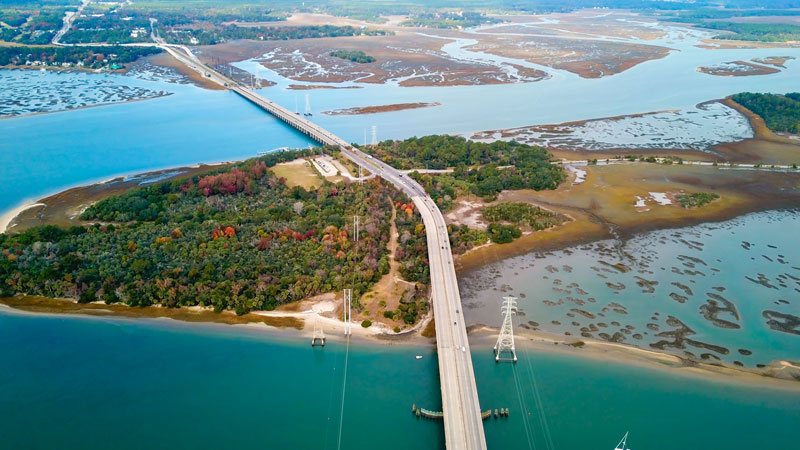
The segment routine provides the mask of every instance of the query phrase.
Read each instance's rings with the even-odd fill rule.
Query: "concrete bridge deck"
[[[481,413],[461,302],[446,224],[441,211],[418,183],[394,168],[355,148],[342,139],[298,114],[287,109],[211,69],[194,56],[188,48],[181,46],[159,45],[185,64],[209,79],[229,89],[318,142],[333,147],[338,147],[343,154],[356,164],[388,181],[410,197],[420,212],[426,229],[437,345],[445,431],[446,447],[451,450],[485,450],[486,446]]]

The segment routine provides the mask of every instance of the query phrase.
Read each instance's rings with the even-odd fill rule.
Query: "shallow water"
[[[284,146],[303,148],[311,143],[306,137],[228,91],[210,91],[190,85],[139,80],[141,86],[172,92],[169,96],[144,101],[0,120],[0,177],[6,189],[0,201],[0,211],[12,208],[26,200],[30,201],[71,186],[104,180],[120,175],[205,162],[218,162],[255,157],[258,152]],[[91,74],[66,73],[58,76],[60,80],[72,80],[79,82]],[[108,79],[123,84],[136,78],[109,75]],[[16,74],[23,71],[0,71],[0,75]],[[96,83],[107,79],[103,76],[98,76]]]
[[[729,352],[709,350],[687,343],[684,348],[664,347],[666,351],[681,355],[687,350],[698,356],[706,352],[729,362],[738,361],[752,367],[779,359],[796,360],[800,354],[800,336],[771,329],[762,313],[767,310],[800,316],[800,248],[796,244],[796,231],[800,225],[800,214],[792,211],[751,214],[725,222],[649,233],[635,237],[624,243],[605,241],[554,252],[530,254],[488,265],[460,277],[459,284],[465,306],[465,316],[471,323],[500,324],[499,306],[504,295],[516,295],[522,312],[516,323],[550,332],[580,337],[584,328],[594,324],[598,329],[588,331],[593,338],[620,333],[626,344],[649,348],[656,342],[674,339],[656,334],[679,327],[666,323],[669,315],[677,318],[697,333],[686,337],[726,348]],[[732,302],[736,312],[720,312],[716,317],[737,325],[739,329],[723,328],[704,318],[701,307],[714,300],[722,308],[725,300]],[[623,263],[630,270],[624,273],[614,266]],[[752,351],[752,355],[742,355],[739,349]]]
[[[717,144],[737,141],[752,138],[754,134],[748,120],[736,110],[718,102],[703,104],[688,110],[663,112],[610,119],[589,121],[582,124],[558,126],[554,129],[536,130],[522,130],[512,136],[504,137],[503,132],[485,133],[479,135],[480,140],[511,140],[550,148],[592,150],[646,149],[695,150],[704,151]]]
[[[286,89],[289,84],[301,84],[281,77],[250,60],[234,64],[278,84],[259,92],[293,110],[308,92],[314,121],[353,142],[363,142],[366,131],[376,125],[378,140],[442,133],[462,133],[667,110],[682,110],[682,120],[693,114],[696,104],[742,91],[786,92],[796,90],[796,81],[800,72],[800,59],[788,61],[779,74],[751,77],[717,77],[697,72],[698,65],[779,55],[800,57],[800,49],[706,50],[693,46],[705,33],[671,30],[668,38],[650,42],[675,48],[668,57],[644,63],[622,73],[597,79],[584,79],[564,71],[546,68],[551,78],[540,82],[502,85],[444,87],[406,87],[364,84],[362,89],[295,91]],[[0,212],[76,184],[101,180],[122,174],[202,162],[214,162],[251,157],[261,151],[282,147],[305,147],[308,140],[230,92],[210,91],[176,82],[175,77],[145,67],[131,76],[72,73],[52,74],[36,72],[0,70],[0,76],[7,80],[30,79],[16,91],[37,88],[37,77],[79,83],[111,83],[173,94],[147,101],[18,118],[0,120],[0,177],[9,188],[0,201]],[[690,149],[730,136],[742,136],[741,122],[721,116],[700,122],[694,129],[699,138],[685,144]],[[408,102],[439,102],[442,106],[359,116],[332,116],[319,114],[325,110]],[[654,132],[651,124],[633,126],[627,144],[670,140],[672,134],[686,135],[668,116]],[[484,59],[487,64],[502,64],[505,59],[464,50],[467,41],[445,48],[455,58]],[[609,144],[626,145],[625,139],[616,138]],[[649,140],[638,135],[641,130],[654,135]],[[620,135],[612,125],[610,134]],[[604,129],[605,122],[592,125]]]
[[[342,342],[329,341],[325,348],[311,348],[305,339],[283,339],[239,327],[187,325],[167,321],[28,316],[0,312],[0,434],[1,449],[200,448],[312,448],[385,449],[444,448],[442,423],[412,417],[411,403],[437,410],[440,406],[436,356],[431,347],[381,347],[357,341],[350,347],[343,409],[342,394],[345,349]],[[796,408],[800,392],[741,387],[656,372],[646,369],[521,349],[518,365],[495,364],[489,348],[477,348],[472,352],[482,407],[509,407],[509,419],[491,419],[484,423],[489,448],[528,449],[528,434],[538,448],[545,448],[545,431],[539,418],[543,416],[555,447],[563,449],[610,448],[628,430],[633,448],[672,449],[677,447],[740,448],[765,443],[790,448],[799,414]],[[534,372],[544,416],[539,413],[530,372]]]
[[[26,70],[15,70],[13,71],[0,71],[0,84],[3,88],[0,92],[0,116],[12,116],[44,112],[51,112],[104,104],[146,99],[169,95],[167,91],[150,89],[139,85],[139,81],[135,79],[127,79],[125,84],[120,83],[120,78],[86,73],[63,73],[50,71]]]
[[[305,93],[309,94],[315,121],[351,141],[362,142],[364,131],[374,125],[378,128],[378,140],[401,138],[439,133],[460,133],[469,135],[478,131],[567,122],[667,110],[694,111],[698,104],[744,91],[786,93],[797,89],[796,81],[800,73],[800,59],[790,60],[779,73],[761,76],[737,77],[719,77],[698,72],[696,68],[710,64],[780,55],[800,57],[800,49],[761,49],[709,50],[696,47],[696,43],[712,34],[658,25],[669,32],[665,38],[652,41],[628,40],[630,42],[664,46],[673,49],[667,57],[642,63],[619,74],[595,79],[586,79],[562,70],[553,69],[524,61],[483,54],[466,50],[472,40],[464,39],[443,48],[452,58],[481,61],[487,64],[502,65],[511,62],[549,72],[550,78],[539,82],[501,85],[434,87],[400,87],[395,84],[375,85],[364,83],[342,83],[337,85],[358,85],[363,89],[324,89],[308,91],[287,90],[289,84],[327,84],[297,82],[283,77],[251,60],[235,63],[237,67],[277,84],[261,90],[263,94],[293,110],[297,101],[303,108]],[[330,116],[317,114],[326,110],[408,102],[439,102],[439,107],[357,116]]]
[[[181,447],[204,448],[339,448],[413,448],[442,448],[442,424],[412,418],[409,406],[414,403],[434,409],[440,406],[436,357],[431,348],[354,346],[350,353],[344,409],[341,400],[345,351],[339,342],[313,351],[305,340],[284,340],[237,328],[189,326],[164,322],[19,316],[0,312],[0,448],[106,448]],[[542,449],[546,427],[558,449],[610,447],[628,430],[633,448],[672,449],[679,447],[736,448],[768,444],[789,448],[794,444],[800,394],[728,385],[611,363],[522,351],[518,365],[495,365],[489,349],[479,347],[472,352],[483,407],[510,407],[511,418],[486,422],[489,447],[532,448],[531,439]],[[208,91],[189,85],[166,83],[149,73],[148,80],[109,76],[114,82],[173,93],[159,99],[0,121],[0,179],[5,183],[0,210],[72,185],[151,169],[250,157],[265,149],[307,146],[308,140],[229,92]],[[361,142],[364,129],[377,124],[379,139],[513,127],[669,109],[691,110],[697,103],[744,90],[780,92],[796,90],[799,61],[790,61],[781,73],[762,77],[722,78],[696,73],[697,65],[781,54],[800,56],[800,49],[713,51],[697,49],[685,42],[668,58],[643,64],[619,75],[590,81],[552,69],[549,81],[517,85],[439,88],[368,86],[363,89],[310,91],[315,121],[348,139]],[[755,350],[752,357],[735,356],[749,365],[797,353],[797,337],[765,329],[761,308],[796,312],[796,295],[788,306],[772,305],[773,291],[738,277],[759,271],[775,280],[780,267],[757,259],[764,253],[775,261],[779,253],[798,265],[797,246],[790,247],[796,215],[781,224],[762,218],[739,229],[688,231],[679,238],[666,233],[663,251],[660,237],[640,242],[637,268],[627,274],[621,297],[631,296],[627,318],[643,325],[651,311],[672,311],[699,333],[695,338]],[[721,279],[764,303],[742,302],[732,288],[720,294],[735,302],[742,316],[742,330],[720,330],[708,324],[697,311],[707,292]],[[573,274],[541,272],[547,265],[535,260],[534,273],[549,277],[545,290],[550,297],[553,278],[576,280],[587,290],[610,299],[616,298],[593,269],[598,252],[588,249],[559,253],[558,270],[572,257]],[[670,272],[678,254],[697,256],[722,272],[713,278],[696,276],[693,298],[681,305],[667,296],[668,281],[688,279]],[[563,309],[534,305],[541,280],[528,273],[523,280],[508,266],[505,282],[516,292],[527,292],[526,319],[564,313]],[[317,111],[413,101],[440,102],[441,107],[364,116],[323,116]],[[291,108],[303,94],[285,89],[289,80],[273,79],[279,84],[261,92]],[[487,290],[483,306],[466,312],[488,324],[499,316],[492,302],[502,293]],[[653,295],[640,294],[634,275],[650,279],[669,272]],[[547,427],[537,413],[531,373],[536,375]],[[690,237],[704,242],[703,252],[669,240]],[[756,244],[746,254],[740,244],[742,239]],[[722,263],[707,256],[720,252]],[[76,79],[92,75],[62,74]]]

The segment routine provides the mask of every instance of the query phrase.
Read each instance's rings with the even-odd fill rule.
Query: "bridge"
[[[298,114],[293,112],[245,87],[205,65],[185,46],[167,45],[162,42],[159,46],[190,68],[196,71],[206,78],[232,91],[321,144],[337,148],[349,159],[356,164],[388,181],[410,197],[421,214],[426,229],[439,366],[446,445],[449,450],[484,450],[486,446],[481,413],[465,324],[446,224],[441,211],[418,183],[394,168],[352,146],[342,139]]]

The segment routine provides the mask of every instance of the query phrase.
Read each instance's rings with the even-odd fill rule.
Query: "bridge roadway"
[[[351,161],[386,180],[408,195],[419,210],[426,228],[434,314],[445,430],[446,447],[450,450],[485,450],[486,445],[480,407],[452,254],[446,224],[441,211],[418,183],[394,168],[353,147],[342,139],[305,118],[265,98],[205,65],[184,46],[159,45],[172,55],[207,78],[233,91],[321,144],[336,147]]]

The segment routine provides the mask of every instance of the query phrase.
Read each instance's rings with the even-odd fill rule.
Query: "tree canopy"
[[[537,190],[554,189],[567,178],[563,168],[550,162],[552,155],[542,148],[514,142],[497,141],[490,143],[470,141],[460,137],[441,135],[435,135],[419,138],[412,138],[402,141],[387,141],[366,150],[399,169],[453,169],[452,173],[438,174],[426,174],[412,173],[413,177],[422,184],[442,209],[449,209],[453,199],[460,195],[473,194],[492,201],[502,190],[532,189]]]
[[[778,131],[794,133],[800,133],[800,93],[790,93],[785,95],[753,93],[746,92],[734,95],[730,98],[736,102],[763,118],[767,127],[774,131]]]
[[[400,232],[405,236],[396,256],[409,280],[421,282],[420,289],[424,294],[428,277],[425,235],[412,234],[420,222],[407,197],[377,178],[363,184],[334,184],[321,180],[320,187],[309,191],[300,187],[290,187],[269,169],[276,163],[308,154],[309,150],[272,154],[189,178],[152,184],[104,199],[87,209],[82,216],[88,225],[66,229],[50,226],[37,227],[15,235],[0,234],[0,295],[8,296],[17,293],[78,299],[82,302],[102,300],[108,303],[123,302],[132,306],[163,305],[169,307],[197,305],[213,307],[216,311],[231,309],[239,313],[270,308],[318,294],[352,287],[355,301],[389,270],[387,245],[393,205],[401,206],[397,221]],[[361,233],[356,243],[351,226],[354,214],[361,218]],[[405,305],[415,312],[405,320],[414,322],[421,307]]]

